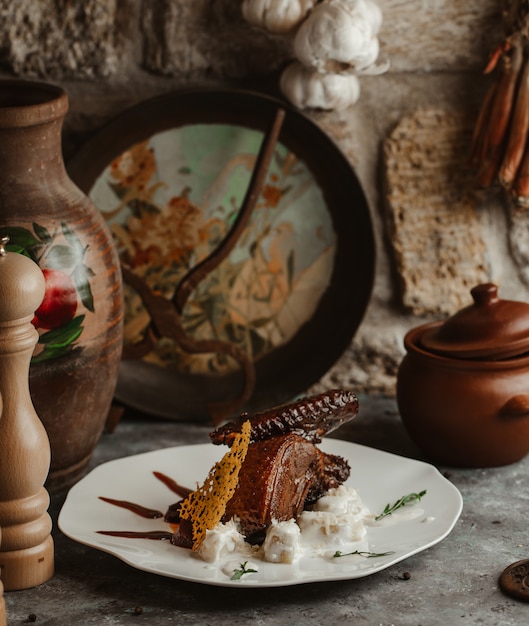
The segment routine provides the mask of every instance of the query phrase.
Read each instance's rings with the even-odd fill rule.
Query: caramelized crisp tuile
[[[238,433],[230,449],[219,462],[213,466],[203,484],[190,494],[182,503],[180,511],[180,517],[191,522],[192,530],[193,550],[197,550],[206,535],[206,531],[215,527],[221,520],[225,512],[226,506],[233,495],[237,486],[239,473],[247,452],[250,441],[250,421],[243,423],[240,434]]]

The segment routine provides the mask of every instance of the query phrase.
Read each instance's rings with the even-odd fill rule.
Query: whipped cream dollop
[[[312,509],[303,512],[298,519],[298,524],[300,528],[303,546],[318,552],[324,552],[329,549],[355,546],[361,543],[363,550],[367,533],[366,523],[370,517],[370,513],[361,500],[355,489],[343,485],[331,490],[316,502]]]
[[[245,553],[247,545],[244,536],[239,532],[237,523],[233,519],[225,523],[219,523],[212,530],[207,530],[205,538],[198,548],[197,553],[204,561],[211,563],[217,562],[234,553]]]
[[[297,520],[279,521],[273,520],[267,531],[264,542],[261,547],[250,546],[238,529],[237,520],[221,523],[207,532],[205,538],[197,552],[202,559],[210,563],[218,562],[235,553],[250,556],[274,563],[293,563],[303,555],[312,554],[318,556],[324,556],[330,551],[334,552],[338,549],[346,547],[350,550],[367,550],[367,528],[373,517],[355,489],[349,486],[342,485],[328,491],[310,509],[303,512]]]

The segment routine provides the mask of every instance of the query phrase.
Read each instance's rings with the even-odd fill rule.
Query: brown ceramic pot
[[[410,436],[432,461],[446,465],[462,467],[487,467],[504,465],[518,461],[529,452],[529,304],[498,299],[496,285],[486,284],[473,289],[474,304],[464,309],[445,322],[434,322],[414,328],[406,334],[404,342],[407,353],[400,366],[397,379],[397,401],[402,420]]]
[[[47,84],[28,81],[3,80],[0,89],[0,232],[10,236],[9,249],[25,254],[37,262],[45,274],[47,288],[43,303],[36,314],[34,323],[39,332],[39,340],[30,366],[30,389],[35,408],[46,428],[50,441],[52,457],[47,487],[51,492],[70,486],[81,476],[102,433],[116,384],[122,344],[122,302],[121,275],[116,251],[105,221],[88,198],[69,178],[64,167],[61,144],[62,124],[68,109],[68,97],[63,89]]]

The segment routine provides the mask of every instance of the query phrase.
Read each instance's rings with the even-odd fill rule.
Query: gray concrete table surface
[[[515,561],[529,557],[529,531],[527,522],[529,511],[529,461],[529,457],[515,464],[498,468],[471,469],[439,468],[463,494],[464,510],[451,534],[438,544],[378,573],[355,580],[303,584],[278,588],[248,589],[209,586],[172,579],[140,571],[107,554],[80,544],[64,536],[57,527],[57,518],[66,494],[53,494],[50,508],[54,529],[56,571],[52,579],[33,589],[5,593],[9,626],[27,623],[52,626],[138,624],[147,625],[270,625],[307,626],[323,624],[417,625],[476,624],[514,626],[529,624],[529,604],[504,595],[499,588],[498,579],[505,567]],[[168,421],[127,414],[113,433],[105,433],[95,451],[91,467],[112,459],[172,446],[208,442],[209,424]],[[394,398],[361,397],[359,414],[356,419],[335,432],[332,436],[412,458],[425,460],[409,439],[400,420]]]

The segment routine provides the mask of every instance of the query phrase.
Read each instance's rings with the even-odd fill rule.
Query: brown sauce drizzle
[[[124,500],[120,500],[99,496],[99,499],[119,507],[124,508],[142,517],[149,519],[157,519],[162,517],[165,515],[160,511],[156,510],[147,508],[135,503],[129,502]]]
[[[156,540],[171,540],[173,533],[165,531],[99,531],[95,531],[99,534],[118,537],[134,538],[138,538]]]
[[[158,519],[164,517],[164,513],[157,510],[148,508],[133,502],[105,497],[99,495],[99,499],[108,503],[128,510],[144,518],[151,519]],[[173,536],[173,532],[165,531],[161,530],[157,531],[110,531],[98,530],[97,533],[102,535],[140,539],[161,540],[159,541],[170,540]],[[172,479],[161,472],[153,471],[154,476],[168,487],[172,491],[184,499],[192,490],[182,486]],[[176,525],[171,524],[176,529]]]
[[[192,491],[192,490],[179,484],[171,478],[166,475],[162,473],[157,471],[153,471],[153,475],[164,484],[172,491],[181,497],[186,498]]]

